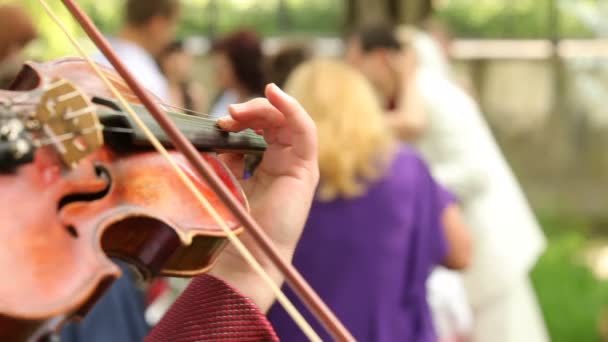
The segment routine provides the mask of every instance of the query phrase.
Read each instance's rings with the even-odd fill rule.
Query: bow
[[[207,182],[233,215],[252,236],[261,249],[284,276],[288,284],[334,338],[340,341],[350,341],[355,340],[326,305],[292,265],[284,261],[270,239],[204,160],[196,149],[178,129],[151,96],[137,81],[117,56],[109,44],[86,14],[74,0],[62,0],[63,4],[77,21],[86,33],[132,90],[169,138],[173,145],[187,159],[195,173]],[[320,341],[318,336],[261,267],[251,254],[221,218],[184,172],[173,161],[166,150],[145,125],[121,95],[112,85],[79,45],[74,38],[70,36],[61,22],[48,6],[45,0],[39,0],[42,6],[64,31],[74,45],[108,86],[133,120],[144,132],[154,147],[167,159],[179,176],[227,235],[230,241],[253,268],[267,282],[279,301],[311,340]]]

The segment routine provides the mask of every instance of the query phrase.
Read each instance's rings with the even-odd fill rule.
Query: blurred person
[[[425,33],[430,38],[435,41],[436,45],[435,49],[438,49],[439,55],[441,57],[447,62],[449,58],[453,37],[452,33],[448,25],[444,21],[437,17],[433,16],[427,18],[423,23],[421,32]]]
[[[439,341],[449,342],[464,341],[468,340],[472,335],[474,322],[472,309],[470,305],[462,277],[460,273],[438,266],[432,272],[427,283],[429,300],[434,323],[435,321]],[[389,37],[384,39],[395,39],[401,47],[401,54],[405,48],[415,57],[416,63],[415,68],[410,69],[412,86],[416,86],[415,82],[417,70],[431,68],[449,77],[449,66],[444,54],[440,53],[432,38],[412,27],[401,27],[399,31],[399,41],[390,29],[382,29],[385,35]],[[399,113],[401,117],[418,118],[414,120],[418,127],[426,121],[422,102],[418,101],[417,108],[409,107],[410,113],[405,112]],[[400,121],[404,124],[399,127],[402,131],[411,129],[412,125],[407,121]],[[405,134],[406,137],[414,138],[418,136],[417,130],[416,133]],[[408,46],[407,42],[415,42],[414,46]]]
[[[312,57],[312,53],[308,47],[304,45],[299,45],[292,44],[281,47],[277,53],[270,58],[268,65],[269,80],[281,87],[284,85],[292,71],[299,65]]]
[[[416,86],[419,90],[423,105],[421,110],[399,112],[402,117],[400,129],[408,136],[417,137],[416,145],[432,168],[433,174],[439,182],[455,193],[462,204],[465,220],[472,233],[474,244],[472,266],[463,274],[468,297],[474,313],[474,326],[472,340],[481,342],[490,341],[547,341],[548,337],[529,277],[529,273],[544,249],[546,241],[519,185],[503,156],[474,100],[441,72],[429,67],[421,67],[416,73]],[[356,65],[363,61],[382,66],[378,61],[370,61],[378,58],[374,52],[380,50],[385,54],[400,54],[400,48],[367,39],[370,35],[360,34],[351,38],[349,61]],[[374,69],[362,68],[373,79]],[[378,88],[381,95],[385,98],[393,95]],[[395,36],[390,30],[385,32],[386,36]],[[418,124],[409,125],[410,121]]]
[[[399,143],[385,127],[382,107],[365,77],[349,66],[339,61],[319,59],[306,62],[295,70],[286,82],[286,91],[300,102],[316,123],[319,135],[319,157],[320,183],[301,240],[295,251],[294,264],[359,341],[436,341],[426,298],[426,279],[432,268],[439,263],[458,270],[467,266],[470,256],[470,247],[466,228],[462,223],[459,210],[450,195],[434,182],[425,163],[412,149]],[[285,341],[302,341],[306,339],[281,308],[273,307],[268,316],[280,338]],[[331,340],[311,316],[303,312],[324,340]],[[287,297],[295,298],[290,289],[286,289]],[[303,308],[301,303],[296,302],[297,308]]]
[[[392,35],[386,35],[390,30],[382,26],[378,26],[352,34],[349,38],[346,45],[346,57],[348,62],[364,73],[373,86],[386,111],[385,119],[391,129],[396,133],[399,138],[409,140],[416,138],[411,135],[418,131],[409,129],[413,127],[423,127],[425,116],[421,115],[404,115],[404,113],[415,112],[423,110],[419,89],[416,85],[415,69],[417,63],[415,54],[407,49],[401,49],[401,43]]]
[[[421,69],[432,69],[448,77],[451,77],[451,69],[449,63],[447,51],[440,48],[435,38],[431,35],[414,27],[403,26],[396,29],[396,35],[390,29],[382,28],[385,34],[389,34],[400,44],[402,53],[406,48],[416,59],[416,67],[412,72],[414,78],[417,71]]]
[[[0,89],[6,88],[20,70],[25,59],[23,55],[23,51],[26,46],[37,37],[37,31],[32,19],[24,9],[16,5],[0,5],[0,21],[2,29],[0,29]]]
[[[165,102],[170,102],[169,86],[167,81],[156,61],[161,54],[174,39],[180,15],[180,9],[179,0],[126,0],[124,23],[117,36],[108,39],[115,52],[142,85]],[[104,57],[100,57],[100,61],[109,64]]]
[[[168,82],[169,101],[171,105],[186,109],[200,113],[206,109],[206,93],[202,86],[197,82],[191,79],[193,63],[193,56],[185,50],[184,41],[175,41],[170,44],[165,49],[158,58],[158,63]]]
[[[413,50],[420,64],[420,68],[430,68],[440,73],[458,85],[470,95],[475,100],[478,96],[471,77],[463,73],[455,73],[452,69],[450,63],[453,37],[448,25],[443,21],[436,17],[432,17],[424,21],[421,30],[411,27],[401,27],[397,29],[397,34],[401,42],[411,42],[413,45]]]
[[[247,100],[259,96],[263,93],[263,88],[266,83],[266,78],[264,72],[264,58],[260,39],[257,34],[251,31],[242,30],[230,34],[213,43],[212,50],[212,58],[215,74],[216,84],[221,92],[212,105],[210,112],[212,117],[217,118],[227,115],[229,105]]]
[[[156,58],[173,39],[179,16],[179,0],[127,0],[125,4],[125,21],[117,37],[108,39],[119,57],[142,85],[165,102],[170,101],[167,82],[156,62]],[[61,340],[65,342],[142,341],[151,328],[145,318],[146,303],[143,284],[136,284],[137,278],[129,265],[119,260],[114,260],[122,268],[123,274],[98,301],[82,322],[69,324],[61,330]],[[100,62],[108,63],[101,55]]]

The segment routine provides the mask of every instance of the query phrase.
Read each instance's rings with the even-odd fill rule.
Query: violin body
[[[3,276],[0,285],[0,341],[20,341],[58,329],[68,319],[82,317],[120,274],[120,270],[108,257],[116,257],[131,263],[146,278],[157,275],[186,277],[204,273],[209,269],[227,241],[224,233],[177,176],[163,156],[153,151],[118,152],[104,145],[69,167],[65,166],[57,152],[50,146],[41,147],[34,154],[33,162],[19,166],[10,172],[0,173],[0,219],[3,225],[0,236],[3,246],[0,250],[0,266]],[[59,77],[72,80],[89,96],[106,96],[110,95],[79,61],[73,68],[63,61],[58,69],[48,64],[37,70],[30,67],[16,79],[14,89],[23,91],[40,87],[49,79]],[[186,161],[179,153],[171,152],[172,156],[235,233],[241,232],[240,225],[208,185],[190,170]],[[214,154],[200,153],[238,200],[246,207],[247,201],[239,184],[222,162]]]

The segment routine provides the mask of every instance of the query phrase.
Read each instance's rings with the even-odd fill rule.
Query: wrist
[[[240,254],[236,250],[233,246],[228,246],[222,253],[209,274],[223,280],[250,299],[265,313],[274,302],[276,298],[274,293],[268,284]],[[261,253],[257,253],[256,249],[249,249],[253,253],[257,261],[273,283],[280,288],[284,280],[282,273]],[[281,253],[287,262],[291,262],[291,254],[287,253]]]

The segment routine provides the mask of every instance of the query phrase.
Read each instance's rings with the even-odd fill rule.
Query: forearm
[[[444,234],[449,246],[448,248],[448,252],[443,261],[444,266],[451,269],[461,270],[466,268],[470,264],[472,252],[472,246],[469,229],[466,226],[462,218],[460,209],[456,204],[451,204],[446,208],[442,214],[442,223],[444,230]]]

